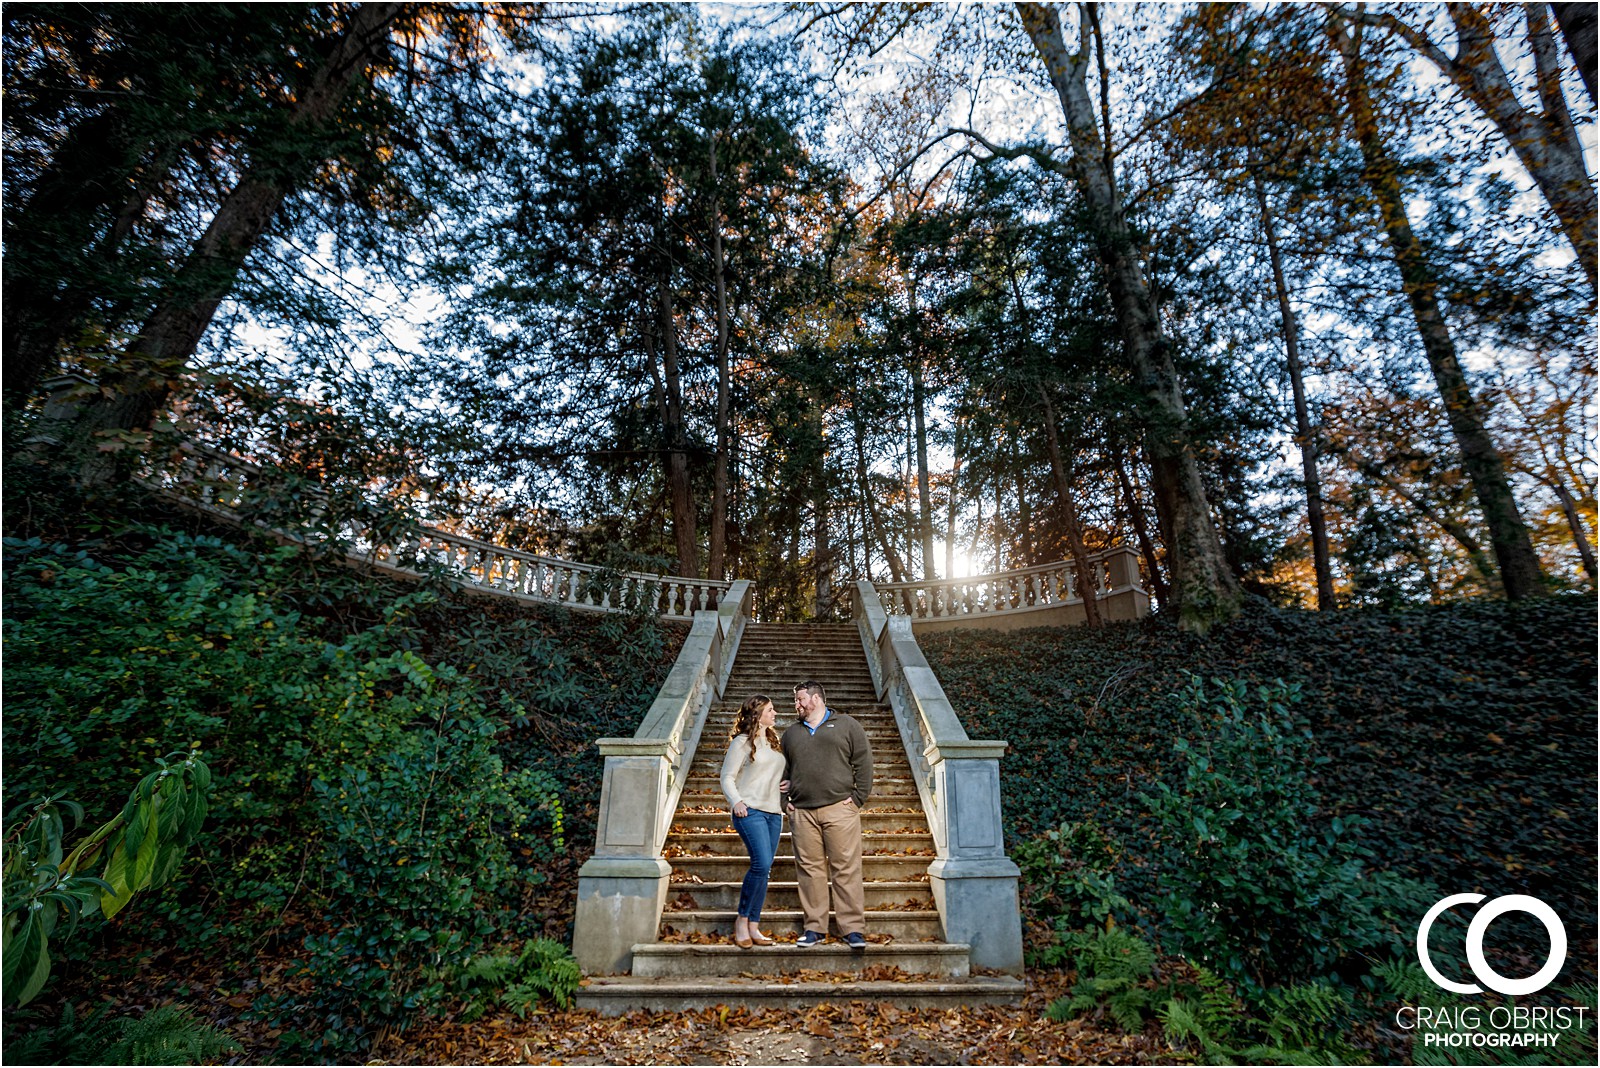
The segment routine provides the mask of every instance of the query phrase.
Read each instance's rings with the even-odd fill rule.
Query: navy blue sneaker
[[[818,932],[807,930],[802,935],[797,941],[796,945],[803,948],[810,948],[821,944],[826,941],[826,935]]]
[[[865,949],[867,945],[867,941],[862,933],[851,933],[843,936],[843,940],[852,950],[861,951]]]

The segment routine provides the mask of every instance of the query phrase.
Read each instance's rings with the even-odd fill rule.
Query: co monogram
[[[1419,962],[1430,979],[1443,989],[1460,994],[1480,994],[1485,987],[1507,996],[1517,996],[1537,992],[1554,980],[1564,964],[1568,946],[1566,933],[1561,918],[1547,905],[1535,897],[1515,894],[1498,897],[1479,910],[1469,925],[1466,940],[1467,959],[1473,974],[1483,985],[1457,982],[1444,978],[1432,964],[1428,949],[1428,937],[1432,924],[1441,913],[1459,904],[1476,904],[1485,900],[1484,894],[1465,893],[1448,896],[1440,900],[1426,913],[1418,929],[1417,948]],[[1550,956],[1544,966],[1531,976],[1523,979],[1507,978],[1494,971],[1486,961],[1483,950],[1483,940],[1489,926],[1498,916],[1511,911],[1528,912],[1543,923],[1550,937]]]

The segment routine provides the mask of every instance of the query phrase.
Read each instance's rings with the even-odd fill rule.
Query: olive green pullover
[[[782,748],[788,763],[786,775],[790,782],[788,799],[796,808],[813,809],[833,804],[850,797],[858,809],[864,806],[871,793],[873,774],[873,760],[869,740],[860,723],[851,716],[829,709],[827,716],[813,733],[803,719],[790,726],[782,735]]]

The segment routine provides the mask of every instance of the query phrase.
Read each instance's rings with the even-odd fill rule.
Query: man
[[[794,688],[794,704],[799,719],[782,734],[782,748],[787,762],[785,780],[779,787],[786,795],[796,862],[799,898],[805,929],[797,944],[809,948],[827,941],[830,884],[833,910],[844,942],[857,951],[866,947],[861,825],[860,813],[871,793],[874,761],[867,735],[857,719],[827,707],[823,685],[811,679]]]

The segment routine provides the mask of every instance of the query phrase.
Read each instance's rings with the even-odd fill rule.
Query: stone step
[[[738,835],[732,824],[728,810],[726,806],[713,813],[679,811],[674,817],[669,841],[681,834],[723,836],[739,842]],[[872,809],[870,798],[868,806],[861,814],[862,829],[869,834],[880,834],[897,831],[908,831],[923,835],[929,833],[925,815],[921,811],[901,813]],[[787,840],[790,833],[786,829],[782,834],[783,840]]]
[[[935,909],[929,882],[883,880],[864,882],[864,898],[869,929],[874,929],[874,917],[892,911],[899,911],[909,904],[921,909]],[[669,908],[676,906],[693,910],[737,910],[742,889],[742,871],[741,878],[723,882],[707,882],[696,884],[671,884],[668,899]],[[798,887],[794,881],[771,881],[768,885],[765,908],[795,910],[799,908]]]
[[[853,709],[830,702],[835,711],[848,713],[866,728],[895,729],[898,722],[891,710],[885,706],[857,706]],[[731,733],[737,720],[738,705],[732,705],[727,710],[713,709],[706,719],[707,729],[716,729],[725,736]],[[780,733],[798,721],[791,715],[780,713],[774,727]]]
[[[806,949],[789,941],[745,950],[733,945],[702,945],[691,943],[643,943],[633,946],[633,977],[679,977],[738,976],[742,973],[781,975],[812,971],[859,974],[871,969],[895,967],[909,974],[960,978],[969,975],[969,945],[962,943],[924,942],[869,944],[859,951],[835,940]]]
[[[669,833],[665,845],[669,859],[673,859],[672,849],[682,850],[682,855],[703,855],[708,851],[713,854],[748,857],[744,844],[737,834],[721,833]],[[868,831],[862,834],[864,857],[878,855],[885,851],[896,853],[933,848],[932,833],[924,832],[901,834],[876,833]],[[793,857],[792,835],[787,830],[780,834],[776,857]]]
[[[893,1006],[898,1009],[947,1008],[958,1009],[973,1005],[1002,1005],[1018,1003],[1027,991],[1023,980],[1011,977],[969,976],[961,979],[780,981],[769,978],[721,977],[685,978],[640,978],[630,977],[590,977],[575,995],[577,1009],[595,1011],[604,1016],[620,1016],[638,1010],[655,1013],[692,1011],[731,1004],[757,1010],[768,1009],[801,1010],[822,1004],[838,1004],[860,1001]]]
[[[864,719],[851,713],[861,724],[870,741],[898,741],[901,736],[894,720],[887,718]],[[723,722],[708,722],[702,730],[702,740],[712,743],[716,748],[724,750],[733,733],[733,721]]]
[[[697,804],[709,803],[707,798],[724,799],[720,784],[720,775],[693,773],[685,779],[685,788],[680,803]],[[914,780],[908,775],[889,776],[874,774],[872,797],[883,797],[919,799]]]
[[[902,744],[897,741],[888,741],[882,746],[875,744],[869,738],[869,743],[872,747],[874,776],[908,777],[911,766],[907,758]],[[724,758],[723,752],[696,758],[690,766],[690,776],[720,776]]]
[[[772,700],[778,711],[778,719],[781,726],[793,721],[793,705],[787,698],[787,686],[773,686],[769,680],[732,677],[723,690],[725,700],[736,710],[746,698],[760,693]],[[870,683],[836,690],[830,688],[825,701],[830,707],[856,715],[880,703],[876,689]]]
[[[730,815],[726,800],[719,792],[715,799],[697,798],[691,801],[681,799],[672,824],[698,825],[709,831],[731,830]],[[862,811],[864,825],[877,818],[886,823],[892,820],[902,820],[906,826],[926,827],[925,815],[918,798],[893,798],[881,796],[875,791]],[[900,823],[894,823],[884,829],[895,829]]]
[[[708,758],[713,755],[719,763],[726,752],[728,744],[731,740],[725,732],[708,730],[702,733],[702,746],[695,752]],[[898,731],[893,731],[880,727],[864,727],[868,741],[875,750],[888,748],[903,749],[903,740]]]
[[[736,882],[743,879],[749,868],[748,856],[708,854],[666,857],[674,872],[668,891],[669,899],[699,883]],[[936,858],[930,855],[881,854],[863,856],[863,871],[866,881],[912,881],[925,876],[929,866]],[[797,879],[793,855],[779,855],[773,862],[770,878],[782,882],[793,882]]]
[[[944,933],[938,912],[933,910],[875,912],[867,914],[867,929],[870,934],[887,936],[898,942],[918,942],[943,939]],[[677,933],[727,937],[731,940],[737,905],[728,910],[695,910],[667,911],[662,915],[663,935],[668,933],[668,928]],[[797,936],[803,929],[803,913],[798,909],[773,908],[763,905],[760,929],[770,937]]]

